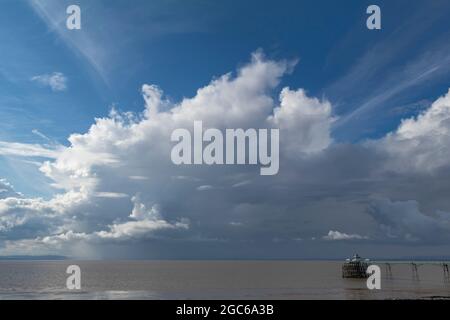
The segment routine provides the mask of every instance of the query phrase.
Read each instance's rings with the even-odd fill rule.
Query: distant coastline
[[[61,261],[65,260],[82,261],[180,261],[178,262],[187,261],[207,262],[216,261],[270,261],[285,261],[324,262],[328,261],[333,262],[340,262],[345,261],[346,257],[338,258],[272,258],[274,259],[266,258],[253,258],[255,259],[247,258],[227,258],[219,259],[215,258],[211,259],[206,258],[202,259],[174,258],[168,259],[149,259],[141,258],[137,259],[129,258],[120,259],[108,258],[98,258],[98,259],[62,256],[60,255],[41,255],[37,256],[25,255],[1,256],[0,254],[0,261]],[[365,257],[363,258],[367,258],[371,261],[400,262],[435,262],[450,261],[450,256],[409,257],[400,257],[396,258],[390,257]]]
[[[55,255],[37,256],[29,256],[19,255],[17,256],[0,256],[0,261],[25,261],[54,260],[67,260],[68,258],[69,257]]]

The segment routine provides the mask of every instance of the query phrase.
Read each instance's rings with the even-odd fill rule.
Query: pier
[[[343,264],[342,269],[342,277],[345,278],[366,278],[369,276],[367,272],[367,268],[369,267],[370,263],[369,264],[370,259],[363,259],[357,254],[356,254],[350,259],[346,259],[346,262]]]
[[[411,267],[411,271],[413,279],[419,280],[419,269],[421,266],[430,265],[442,268],[443,273],[444,281],[450,281],[450,275],[449,268],[450,262],[448,261],[439,262],[435,261],[385,261],[365,259],[361,258],[357,253],[350,259],[346,259],[345,263],[342,266],[342,278],[366,278],[370,275],[367,274],[367,269],[369,265],[376,265],[380,267],[384,267],[386,277],[391,278],[393,277],[393,266],[398,265],[408,265]]]
[[[442,268],[444,280],[450,281],[450,275],[449,268],[450,262],[446,261],[442,262],[428,261],[370,261],[370,264],[374,264],[380,266],[380,267],[384,266],[386,276],[391,278],[393,275],[392,267],[396,265],[408,265],[411,267],[411,271],[413,279],[419,279],[419,267],[427,265],[430,265]]]

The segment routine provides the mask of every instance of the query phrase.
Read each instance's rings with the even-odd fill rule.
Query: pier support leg
[[[386,271],[386,277],[388,278],[392,278],[392,272],[391,265],[390,263],[386,263],[385,267]]]
[[[446,281],[446,282],[450,281],[450,277],[449,266],[447,263],[443,263],[442,265],[444,274],[444,281]]]
[[[412,271],[413,280],[419,280],[418,268],[416,263],[411,263]]]

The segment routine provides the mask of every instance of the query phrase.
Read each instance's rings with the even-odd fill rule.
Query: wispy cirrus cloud
[[[356,56],[352,65],[346,72],[335,80],[324,89],[324,93],[336,105],[339,118],[334,124],[333,129],[335,135],[345,139],[364,138],[366,134],[379,131],[377,126],[393,118],[386,119],[389,108],[416,103],[428,98],[424,94],[428,86],[447,80],[450,69],[450,47],[447,40],[450,32],[448,28],[437,31],[433,27],[446,19],[445,14],[450,8],[447,1],[437,1],[436,3],[424,2],[418,4],[418,9],[406,16],[404,20],[393,28],[387,29],[383,28],[383,36],[372,41],[360,56]],[[341,44],[330,53],[328,65],[338,62],[336,58],[343,54],[343,49],[357,45],[357,36],[366,31],[354,27]],[[416,48],[416,43],[421,43],[420,49]],[[386,20],[391,19],[386,13]]]
[[[67,29],[66,24],[67,15],[66,14],[66,9],[71,3],[67,1],[58,1],[52,0],[48,1],[34,0],[30,0],[29,3],[34,11],[46,24],[49,30],[56,33],[64,42],[69,48],[73,50],[87,61],[102,79],[107,82],[106,72],[107,60],[107,54],[104,48],[96,42],[88,32],[83,29],[79,30],[75,33]],[[87,5],[82,8],[87,8]]]
[[[51,145],[31,144],[15,142],[10,142],[0,141],[0,155],[5,156],[33,157],[41,157],[46,158],[53,159],[57,158],[60,153],[64,148],[63,146],[59,145]]]
[[[174,2],[170,10],[170,15],[166,13],[165,1],[155,1],[135,0],[132,6],[124,6],[119,3],[112,3],[108,1],[94,1],[80,0],[76,2],[81,8],[82,29],[74,31],[67,29],[66,24],[67,15],[66,10],[68,6],[74,4],[71,0],[29,0],[30,7],[46,25],[49,32],[56,34],[69,49],[73,51],[76,57],[81,57],[101,80],[109,87],[114,82],[113,73],[122,68],[128,69],[133,62],[132,56],[142,53],[136,43],[136,39],[150,40],[167,34],[180,34],[190,32],[205,32],[206,18],[196,16],[195,18],[186,14],[186,10],[197,10],[204,7],[195,3],[185,2]],[[135,21],[141,21],[142,24],[135,25]],[[162,14],[167,20],[161,19]],[[133,21],[127,20],[133,16]],[[121,9],[114,10],[116,6]]]
[[[448,74],[450,67],[450,45],[442,49],[432,52],[427,52],[421,57],[408,64],[401,70],[393,73],[378,85],[374,95],[371,96],[359,106],[347,114],[341,117],[336,123],[336,127],[341,127],[363,115],[367,117],[366,113],[372,112],[376,109],[382,108],[391,99],[421,84],[435,80],[441,76]]]

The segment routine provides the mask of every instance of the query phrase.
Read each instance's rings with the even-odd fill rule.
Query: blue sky
[[[244,63],[250,53],[261,47],[268,57],[278,59],[288,58],[301,60],[297,69],[283,81],[282,85],[304,88],[313,95],[326,97],[337,104],[336,113],[345,117],[374,98],[387,82],[403,74],[406,68],[413,69],[404,81],[429,69],[429,65],[415,67],[423,55],[432,55],[445,48],[449,33],[446,15],[449,5],[444,1],[415,1],[413,6],[406,1],[381,1],[383,29],[379,31],[369,31],[364,27],[367,16],[365,10],[371,1],[348,1],[344,4],[328,1],[283,1],[279,3],[267,1],[135,1],[132,6],[120,1],[78,1],[82,8],[83,29],[79,31],[65,31],[65,9],[72,1],[42,1],[48,17],[42,18],[33,2],[4,0],[4,9],[0,14],[2,49],[0,53],[1,67],[1,117],[8,120],[0,129],[1,140],[11,141],[42,142],[32,131],[37,130],[62,144],[67,144],[66,138],[73,132],[84,132],[91,124],[93,118],[106,115],[113,104],[120,110],[140,111],[143,107],[139,89],[142,83],[158,83],[173,100],[193,96],[198,88],[208,83],[212,77],[232,71],[236,66]],[[410,106],[413,114],[418,112],[442,93],[449,79],[448,73],[437,71],[417,83],[425,86],[407,85],[379,103],[375,102],[361,114],[335,129],[335,136],[344,141],[355,141],[369,137],[378,137],[395,128]],[[56,72],[62,72],[68,79],[68,90],[59,93],[37,86],[29,80],[32,76]],[[35,195],[41,193],[42,189],[27,186],[24,178],[11,172],[23,170],[3,159],[0,173],[26,192]],[[386,109],[402,108],[407,110],[386,115]],[[357,78],[351,75],[358,72]]]
[[[75,133],[86,133],[97,118],[107,117],[111,109],[139,114],[145,109],[141,89],[143,84],[155,84],[164,90],[165,97],[175,104],[186,98],[195,97],[198,89],[206,86],[214,79],[245,66],[253,52],[260,50],[268,61],[299,60],[294,69],[283,76],[271,96],[276,100],[282,87],[303,88],[309,96],[329,101],[333,106],[333,114],[336,118],[330,128],[330,135],[336,144],[360,145],[367,140],[381,139],[400,125],[402,119],[414,117],[428,109],[433,102],[448,91],[450,78],[450,27],[448,20],[450,5],[447,1],[375,1],[382,9],[382,30],[368,30],[365,26],[367,16],[366,9],[373,1],[235,1],[208,1],[204,0],[182,1],[115,0],[75,1],[1,0],[0,23],[0,142],[38,146],[51,150],[71,146],[68,137]],[[61,188],[54,188],[55,176],[46,175],[39,168],[47,157],[37,156],[25,157],[3,153],[0,157],[0,176],[14,186],[14,190],[29,198],[42,197],[48,201],[61,192]],[[82,12],[82,30],[65,29],[65,8],[71,4],[80,5]],[[63,78],[63,88],[53,88],[44,80],[57,73]],[[414,196],[403,196],[402,200],[416,200]]]

